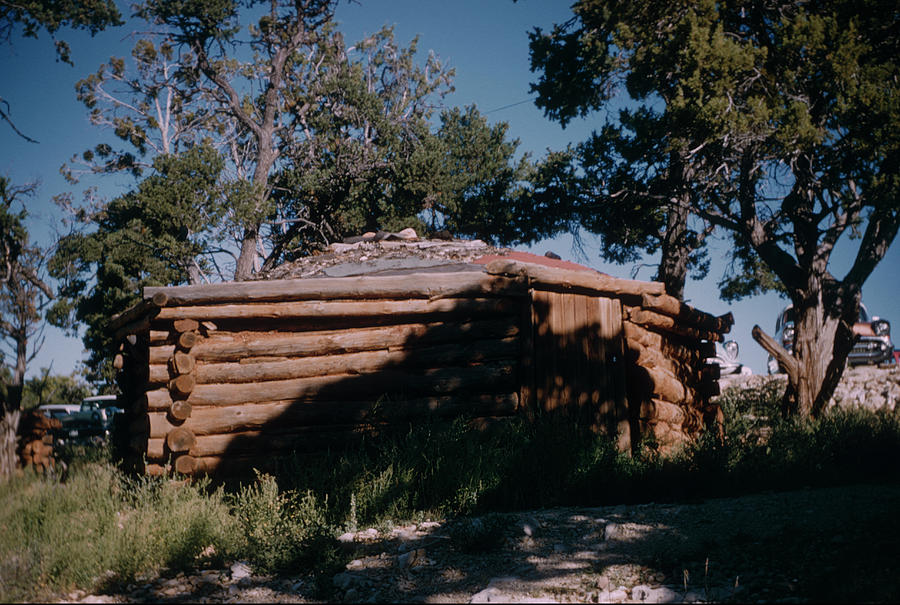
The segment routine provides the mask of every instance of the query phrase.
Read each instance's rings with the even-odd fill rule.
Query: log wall
[[[246,302],[237,301],[228,287],[146,289],[145,296],[162,304],[127,322],[140,330],[126,338],[120,350],[120,387],[128,403],[128,437],[122,444],[130,468],[152,473],[165,471],[230,473],[238,465],[263,467],[277,455],[320,449],[395,425],[433,418],[513,416],[519,409],[522,306],[528,294],[520,280],[471,273],[430,275],[425,279],[404,279],[405,289],[397,278],[302,280],[285,289],[283,283],[230,284],[243,291]]]
[[[122,342],[115,361],[128,425],[115,442],[121,458],[136,472],[231,473],[241,468],[265,468],[277,455],[316,450],[423,419],[465,416],[486,421],[518,414],[573,413],[592,427],[617,439],[620,449],[627,449],[649,434],[664,451],[696,437],[713,411],[708,404],[716,381],[704,366],[710,345],[730,327],[730,317],[714,318],[662,294],[661,284],[617,279],[590,272],[553,269],[525,263],[494,261],[481,272],[439,273],[384,277],[325,278],[145,289],[143,303],[110,321]]]

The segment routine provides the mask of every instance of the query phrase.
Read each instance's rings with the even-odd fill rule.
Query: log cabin
[[[665,294],[662,283],[615,278],[576,263],[469,242],[414,240],[333,244],[331,260],[318,258],[315,272],[299,270],[267,279],[242,282],[145,288],[141,302],[111,319],[109,326],[119,344],[115,359],[125,416],[117,439],[127,468],[145,474],[230,475],[267,465],[276,456],[327,448],[364,435],[427,420],[463,417],[486,424],[517,415],[532,419],[549,414],[567,414],[611,438],[623,452],[648,441],[665,455],[694,440],[705,430],[721,431],[721,413],[709,398],[717,393],[717,366],[705,363],[734,321],[730,315],[714,317]]]

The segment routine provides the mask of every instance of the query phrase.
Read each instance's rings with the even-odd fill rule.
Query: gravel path
[[[340,537],[352,561],[327,583],[327,592],[316,592],[313,577],[259,577],[243,562],[226,569],[201,571],[193,575],[150,579],[121,593],[88,595],[78,592],[62,597],[67,602],[205,602],[218,603],[263,602],[300,603],[330,601],[357,602],[521,602],[900,602],[900,518],[900,485],[857,485],[681,503],[589,508],[563,508],[488,516],[447,523],[432,522],[393,528],[389,533],[370,529]]]

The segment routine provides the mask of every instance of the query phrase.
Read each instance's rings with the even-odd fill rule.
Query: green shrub
[[[313,560],[317,565],[329,567],[337,553],[334,537],[334,530],[327,522],[326,515],[327,501],[320,504],[312,492],[306,491],[302,495],[292,491],[281,492],[274,477],[264,474],[259,474],[256,482],[241,489],[233,499],[234,510],[245,540],[244,556],[255,564],[261,571],[270,572],[299,567],[308,567]]]
[[[204,484],[194,486],[176,485],[159,478],[125,479],[110,464],[80,463],[71,466],[66,483],[27,474],[5,484],[0,504],[0,601],[21,600],[31,596],[56,593],[76,587],[89,590],[102,581],[130,582],[137,574],[166,567],[190,568],[204,550],[226,556],[237,551],[235,524],[220,493],[207,494]]]

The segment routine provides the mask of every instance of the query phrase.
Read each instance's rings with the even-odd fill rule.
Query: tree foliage
[[[26,37],[37,38],[41,31],[46,31],[54,41],[58,61],[71,64],[71,49],[67,42],[56,38],[56,33],[63,28],[88,30],[92,35],[110,25],[120,25],[122,21],[114,0],[0,0],[0,41],[10,43],[17,28],[21,28],[21,34]],[[21,132],[10,119],[8,103],[0,96],[0,120],[7,122],[19,136],[31,142],[35,141]]]
[[[791,385],[785,399],[786,411],[819,414],[839,379],[851,347],[862,285],[894,240],[900,220],[900,152],[900,104],[898,62],[900,12],[894,3],[875,0],[860,2],[720,2],[676,3],[656,1],[606,2],[587,0],[575,4],[575,19],[546,35],[538,31],[532,37],[532,64],[545,67],[545,76],[535,87],[549,114],[563,121],[608,104],[621,90],[642,106],[621,110],[618,123],[611,125],[588,144],[579,149],[588,184],[601,186],[596,211],[602,218],[611,197],[632,199],[639,222],[666,210],[665,238],[678,226],[687,237],[691,232],[671,220],[673,211],[688,212],[731,234],[734,272],[721,281],[723,292],[729,299],[777,287],[790,297],[798,317],[793,358],[780,349],[771,351],[787,367]],[[830,261],[836,245],[852,251],[856,240],[851,269],[842,277],[832,275]],[[640,233],[626,229],[612,236],[624,240]]]
[[[677,65],[683,58],[704,56],[708,61],[720,60],[704,41],[693,38],[690,29],[679,24],[680,15],[691,11],[654,2],[606,2],[587,0],[573,4],[573,18],[547,32],[537,28],[530,34],[531,66],[541,77],[531,87],[546,115],[566,126],[571,120],[598,111],[607,112],[606,124],[570,152],[578,175],[556,209],[566,223],[602,235],[602,255],[613,262],[633,262],[645,254],[661,255],[656,279],[665,283],[667,292],[681,299],[690,267],[702,278],[709,266],[704,253],[706,237],[712,232],[708,224],[689,210],[700,203],[704,187],[715,175],[696,154],[710,133],[685,117],[682,104],[693,92],[692,72]],[[722,97],[702,97],[701,105],[719,103]]]
[[[90,353],[91,382],[109,381],[113,375],[108,361],[112,335],[106,328],[109,317],[138,302],[142,286],[173,285],[198,282],[216,271],[216,254],[220,252],[221,227],[228,187],[219,180],[224,162],[220,154],[208,146],[197,146],[177,155],[161,155],[154,158],[151,174],[139,183],[136,189],[111,201],[72,211],[71,233],[61,238],[50,262],[50,274],[60,282],[59,297],[50,314],[51,321],[60,327],[72,329],[79,324],[86,325],[84,341]]]

